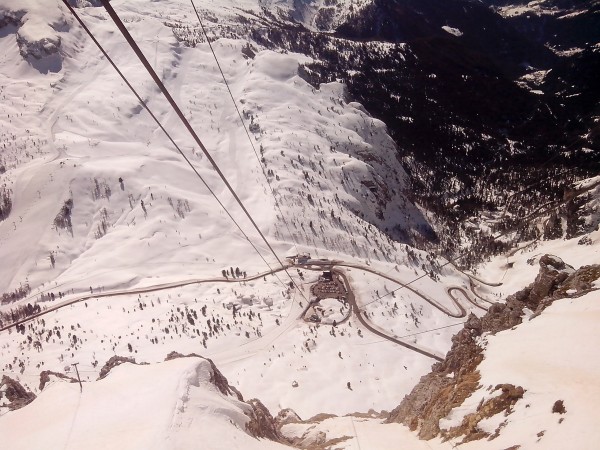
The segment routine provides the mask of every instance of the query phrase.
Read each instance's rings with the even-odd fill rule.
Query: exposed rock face
[[[61,38],[58,31],[66,26],[66,21],[61,11],[58,7],[58,1],[53,2],[19,2],[14,2],[0,6],[0,28],[10,24],[16,27],[16,39],[22,58],[32,57],[38,60],[48,56],[58,54],[61,47]]]
[[[276,441],[282,441],[282,437],[279,431],[276,420],[273,417],[267,408],[263,405],[261,401],[257,399],[252,399],[245,402],[252,407],[252,413],[248,414],[251,420],[246,424],[246,428],[249,433],[258,438],[264,438]]]
[[[166,355],[165,361],[169,361],[174,359],[190,357],[199,357],[201,358],[202,357],[198,355],[194,353],[193,353],[186,355],[184,355],[178,352],[174,351],[173,351]]]
[[[280,411],[276,416],[275,420],[279,429],[285,424],[301,422],[301,419],[295,411],[289,408],[287,408]]]
[[[50,376],[54,376],[61,379],[67,380],[71,383],[77,383],[77,380],[64,374],[48,370],[40,372],[40,378],[39,391],[43,390],[45,386],[50,380]]]
[[[102,368],[99,375],[98,380],[100,380],[106,377],[114,367],[124,363],[128,363],[137,364],[134,358],[128,357],[123,357],[115,355],[108,360]]]
[[[444,361],[433,365],[430,373],[424,376],[413,389],[389,415],[387,422],[398,422],[404,424],[414,431],[418,429],[420,439],[432,439],[440,433],[439,420],[448,415],[453,408],[461,405],[479,386],[480,375],[477,368],[483,357],[483,351],[477,343],[477,338],[483,333],[496,333],[513,327],[521,323],[524,309],[527,308],[535,312],[533,317],[559,298],[580,296],[593,288],[593,281],[600,277],[600,265],[585,266],[575,270],[555,256],[546,255],[539,259],[540,270],[534,282],[524,289],[508,297],[505,304],[497,303],[491,306],[486,314],[481,319],[471,314],[464,326],[452,339],[452,347]],[[518,399],[522,397],[524,389],[510,385],[498,385],[495,390],[501,390],[500,395],[489,399],[483,404],[479,406],[476,412],[465,417],[461,425],[445,432],[443,437],[452,438],[464,435],[464,441],[482,438],[488,435],[478,430],[477,425],[482,419],[510,409]]]
[[[391,411],[387,422],[399,422],[404,424],[414,431],[420,427],[418,436],[422,439],[431,439],[439,434],[439,420],[444,417],[455,407],[461,405],[466,398],[478,387],[480,376],[476,368],[483,358],[483,350],[475,343],[475,338],[481,334],[481,328],[466,328],[468,324],[479,326],[478,320],[471,315],[464,329],[452,338],[453,343],[452,348],[443,362],[434,364],[430,373],[422,377],[411,393],[405,397],[399,406]]]
[[[229,385],[228,381],[224,375],[220,372],[212,360],[203,357],[195,353],[184,355],[174,351],[169,353],[165,359],[165,361],[180,358],[195,357],[203,359],[209,362],[211,366],[210,382],[215,385],[220,392],[224,395],[230,395],[235,396],[239,401],[244,401],[241,393],[235,388]]]
[[[600,265],[596,265],[584,266],[568,275],[560,285],[552,292],[552,296],[542,299],[541,306],[545,307],[554,300],[568,296],[577,297],[595,289],[593,285],[594,281],[600,278]]]
[[[526,299],[527,303],[537,307],[542,299],[552,295],[558,285],[565,281],[574,270],[571,266],[566,265],[561,259],[550,255],[545,255],[540,258],[539,264],[540,266],[540,271],[534,282],[530,287],[528,298]]]
[[[484,419],[503,412],[507,414],[511,412],[511,408],[518,400],[522,398],[525,391],[522,387],[509,384],[496,385],[492,392],[500,390],[501,393],[497,396],[489,399],[478,406],[477,411],[464,417],[462,423],[458,426],[442,432],[444,439],[451,439],[461,436],[465,436],[463,443],[466,442],[483,438],[489,435],[478,428],[479,422]]]
[[[33,401],[36,397],[36,395],[28,391],[17,381],[4,374],[0,383],[0,399],[5,396],[9,403],[2,406],[7,406],[10,410],[20,409]]]
[[[239,399],[237,400],[243,401],[243,397],[241,393],[235,388],[229,385],[228,381],[224,375],[219,371],[213,361],[209,359],[205,358],[210,364],[212,369],[211,379],[209,380],[225,395],[234,395]]]
[[[0,29],[8,25],[20,26],[22,17],[26,14],[24,10],[12,11],[14,10],[0,10]]]
[[[563,400],[557,400],[554,404],[552,408],[552,413],[565,414],[566,412],[566,408],[565,408]]]
[[[21,55],[25,58],[31,56],[38,59],[58,53],[61,46],[61,40],[59,36],[50,36],[35,40],[31,40],[20,32],[17,32],[17,43],[19,47]]]
[[[279,442],[284,441],[279,431],[278,424],[269,411],[259,399],[252,399],[245,402],[250,408],[244,413],[250,418],[246,425],[246,429],[248,433],[257,438],[263,438]],[[193,353],[186,355],[173,351],[168,354],[165,361],[181,358],[200,358],[208,362],[211,366],[210,381],[223,395],[236,397],[239,401],[244,402],[243,395],[237,389],[229,385],[228,381],[224,375],[220,372],[212,360]]]

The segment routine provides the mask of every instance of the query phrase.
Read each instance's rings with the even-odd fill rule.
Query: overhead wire
[[[461,325],[463,325],[468,322],[464,321],[463,322],[459,322],[454,324],[449,325],[425,330],[418,332],[395,337],[397,339],[401,339],[409,337],[411,337],[436,331]],[[385,340],[380,340],[366,343],[361,345],[370,345],[383,342],[384,342],[388,341],[384,339]]]
[[[254,243],[218,197],[184,153],[160,121],[148,106],[138,93],[95,37],[93,34],[67,0],[63,0],[63,2],[85,31],[118,74],[140,103],[167,137],[169,140],[191,168],[220,206],[226,213],[246,240],[250,243],[254,250],[272,272],[273,269]],[[282,268],[285,267],[269,244],[270,251],[276,256]],[[285,286],[285,283],[274,273],[273,275],[277,278],[280,283]],[[295,286],[296,284],[292,277],[288,274]],[[263,234],[258,230],[261,235]]]
[[[293,241],[296,249],[296,253],[298,253],[298,248],[294,236],[284,215],[281,209],[274,190],[269,180],[252,139],[248,128],[245,122],[235,99],[228,81],[225,75],[202,20],[194,2],[194,0],[190,0],[192,6],[197,18],[202,32],[205,38],[222,78],[241,123],[244,129],[247,138],[251,146],[260,168],[270,190],[276,206],[288,231],[289,235]]]
[[[174,140],[138,93],[95,37],[67,0],[63,0],[66,6],[110,63],[144,108],[150,115],[201,181],[235,225],[240,232],[253,248],[280,284],[287,288],[288,285],[282,281],[275,271],[240,225],[210,187]],[[308,301],[305,294],[300,288],[253,219],[219,168],[198,137],[185,117],[145,58],[138,46],[133,42],[132,48],[146,68],[180,118],[201,148],[232,194],[255,228],[290,280],[292,285],[298,290],[303,298]],[[132,43],[133,39],[117,16],[120,25],[119,29],[123,32],[125,37],[129,36],[128,43]],[[112,11],[114,16],[116,16],[109,4],[106,12]]]
[[[299,288],[272,247],[247,210],[227,180],[224,175],[187,120],[162,82],[158,77],[114,10],[109,4],[107,0],[102,0],[103,5],[138,57],[186,127],[209,160],[261,237],[295,286],[306,300],[305,295]],[[194,172],[223,209],[270,270],[273,270],[264,257],[228,210],[200,174],[154,114],[107,53],[67,0],[63,0],[64,3],[132,92],[161,129]],[[255,147],[225,76],[193,0],[190,0],[200,24],[203,33],[206,39],[239,117],[252,148],[261,168],[262,173],[266,177]],[[429,275],[425,273],[421,276],[378,298],[360,307],[363,308]],[[278,209],[283,216],[272,187],[266,179]],[[443,264],[441,268],[461,258],[456,258]],[[293,236],[285,220],[291,237]],[[283,284],[276,274],[272,274]]]
[[[379,296],[375,299],[362,305],[358,308],[361,309],[373,303],[378,302],[390,295],[392,295],[396,292],[430,275],[426,271],[424,274],[406,283],[402,283],[398,282],[401,286],[383,295]],[[467,255],[465,254],[453,259],[450,259],[445,263],[439,266],[439,270],[444,267],[457,261]]]
[[[171,106],[183,124],[209,161],[216,172],[259,235],[290,280],[293,286],[298,289],[297,284],[288,271],[286,267],[269,242],[264,234],[260,229],[254,219],[241,200],[210,153],[205,146],[163,83],[149,63],[147,59],[129,32],[120,18],[110,4],[108,0],[100,0],[103,6],[136,55]],[[273,272],[273,276],[283,285],[286,284]],[[271,267],[261,254],[261,257],[269,269],[273,271]],[[193,166],[180,150],[186,161],[193,169]],[[252,244],[256,251],[260,254],[254,244]],[[302,291],[301,294],[305,299],[306,297]],[[194,169],[195,173],[199,175],[195,168]],[[246,238],[252,243],[248,237]]]
[[[226,213],[244,237],[252,246],[256,252],[263,260],[268,267],[272,270],[268,263],[238,223],[215,193],[178,145],[167,130],[141,97],[135,88],[131,84],[106,51],[67,0],[63,0],[63,2],[72,14],[117,73],[151,117],[191,168],[217,202]]]
[[[227,179],[219,166],[205,146],[171,95],[162,81],[158,76],[137,44],[135,40],[129,32],[120,18],[112,7],[109,0],[100,0],[103,6],[148,73],[169,103],[183,124],[212,166],[235,200],[258,233],[262,240],[273,255],[282,268],[285,266],[265,236],[244,204]],[[189,165],[193,167],[189,160],[184,156]],[[194,172],[198,173],[194,168]]]
[[[91,32],[70,5],[67,0],[63,0],[64,3],[113,67],[141,104],[150,115],[201,181],[210,193],[216,200],[246,239],[269,268],[273,270],[261,253],[228,210],[173,139],[156,116],[152,112],[144,101],[122,73]],[[266,175],[255,147],[237,104],[201,20],[193,0],[190,0],[200,23],[201,28],[207,41],[244,129],[275,202],[275,206],[279,211],[293,240],[293,235],[279,205],[273,188]],[[280,265],[284,268],[284,265],[235,192],[206,149],[185,118],[180,116],[186,126],[229,190]],[[362,308],[383,298],[427,276],[426,273],[407,283],[403,283],[400,287],[362,306]],[[183,115],[162,83],[161,90],[178,114]],[[404,338],[463,324],[464,322],[406,335],[399,338]],[[439,267],[440,269],[463,258],[467,254],[463,254],[446,262]],[[292,281],[296,284],[285,268],[284,269]],[[101,0],[106,7],[108,0]],[[136,54],[142,51],[137,48]],[[87,373],[92,371],[81,371]],[[304,295],[300,289],[300,294]]]
[[[108,0],[101,0],[103,5],[113,20],[135,52],[165,96],[169,101],[196,141],[199,145],[234,197],[246,214],[259,233],[265,243],[282,266],[281,261],[256,224],[237,195],[224,176],[217,165],[201,142],[189,123],[172,98],[154,71],[114,10],[110,5]],[[198,11],[193,0],[190,0],[204,36],[210,49],[241,122],[256,157],[260,164],[260,159],[243,118],[221,66],[215,51],[209,38]],[[276,202],[276,205],[281,213],[281,211],[270,183],[268,183],[270,189]],[[458,260],[466,255],[461,256],[450,260],[441,267]],[[266,176],[261,164],[261,169],[265,178]],[[422,276],[410,282],[418,281]]]
[[[285,266],[252,217],[239,197],[226,178],[221,170],[187,120],[176,103],[143,54],[117,14],[107,0],[100,0],[103,6],[123,35],[178,116],[209,161],[227,188],[259,234],[261,238],[288,276],[296,288],[298,287]],[[175,146],[179,152],[216,199],[263,260],[270,270],[273,270],[266,260],[237,222],[206,183],[193,165],[173,140],[118,68],[66,0],[62,0],[65,4],[122,78],[144,107]],[[217,57],[193,0],[190,0],[210,49],[214,57],[220,72],[249,141],[258,160],[264,176],[266,177],[255,147],[248,130]],[[425,273],[407,283],[402,283],[400,287],[385,294],[372,301],[361,306],[362,308],[380,300],[429,275]],[[439,269],[454,263],[468,255],[466,253],[449,260],[438,267]],[[275,205],[282,215],[275,193],[267,177],[267,183],[275,200]],[[293,240],[293,235],[286,221],[284,221]]]

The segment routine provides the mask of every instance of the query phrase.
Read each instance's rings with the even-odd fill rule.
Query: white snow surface
[[[158,364],[171,350],[208,356],[247,398],[258,397],[275,415],[280,408],[293,408],[304,419],[321,412],[340,414],[394,408],[435,361],[370,333],[354,317],[336,328],[308,324],[300,319],[318,272],[288,270],[300,289],[289,289],[287,274],[267,275],[269,268],[278,265],[141,66],[101,8],[82,8],[79,13],[259,250],[260,258],[146,113],[72,17],[58,2],[0,0],[0,11],[26,11],[28,24],[43,23],[32,38],[60,37],[59,54],[38,59],[21,55],[18,38],[25,25],[8,25],[0,30],[0,163],[7,171],[0,175],[0,186],[13,192],[10,218],[0,222],[0,295],[29,284],[32,293],[20,302],[0,306],[0,313],[29,302],[48,307],[89,294],[120,294],[78,302],[30,322],[25,333],[0,332],[0,373],[17,379],[37,394],[40,370],[68,371],[72,363],[78,363],[87,386],[81,397],[76,385],[57,382],[45,389],[33,404],[15,413],[0,407],[0,437],[13,448],[31,448],[53,438],[57,448],[108,448],[106,439],[122,439],[133,448],[190,448],[166,429],[168,410],[181,399],[179,387],[191,385],[187,406],[172,417],[181,419],[182,439],[205,432],[192,426],[199,417],[217,434],[203,436],[215,448],[253,448],[259,445],[220,416],[217,397],[193,384],[195,363],[182,361],[148,366],[122,366],[101,382],[93,382],[105,361],[116,354]],[[258,157],[250,146],[208,47],[202,38],[191,48],[176,38],[198,29],[189,1],[179,0],[152,2],[115,0],[111,2],[280,257],[301,253],[359,264],[372,270],[345,268],[357,300],[375,328],[443,357],[463,319],[451,317],[442,310],[457,311],[446,290],[455,286],[469,292],[469,277],[447,265],[436,280],[427,276],[410,285],[424,296],[398,286],[420,277],[432,269],[424,251],[409,259],[405,246],[392,241],[380,230],[397,226],[410,231],[428,223],[425,214],[406,199],[404,171],[394,155],[397,150],[383,123],[369,116],[361,105],[347,101],[342,83],[329,83],[315,89],[298,76],[298,67],[307,57],[264,50],[245,38],[224,37],[239,17],[253,21],[261,6],[289,8],[296,2],[245,0],[235,2],[195,1],[207,21],[216,53],[250,132]],[[579,246],[577,240],[536,243],[508,259],[498,257],[479,269],[477,276],[502,286],[475,285],[477,294],[492,302],[534,281],[539,256],[551,252],[576,266],[598,262],[600,232],[590,233],[592,245]],[[385,443],[407,438],[407,448],[421,448],[405,428],[389,424],[389,441],[382,424],[366,421],[364,427],[373,448],[391,448]],[[86,442],[85,430],[94,425],[93,404],[104,401],[100,420],[107,434]],[[72,199],[71,228],[58,227],[54,220],[67,200]],[[254,280],[224,280],[220,271],[238,267]],[[485,301],[458,299],[468,313],[484,314]],[[103,390],[119,392],[132,400],[111,408]],[[242,429],[238,405],[227,400],[227,416]],[[45,419],[47,427],[23,437],[16,431]],[[121,426],[131,420],[142,430],[139,442]],[[125,293],[129,290],[159,285],[162,291]],[[257,56],[247,60],[241,52],[250,43]],[[312,27],[314,14],[302,17]],[[152,413],[162,403],[171,407]],[[276,209],[271,187],[280,204]]]
[[[503,283],[502,285],[494,288],[487,287],[479,292],[493,292],[498,296],[505,297],[532,283],[539,270],[539,258],[546,254],[559,256],[565,262],[576,268],[586,265],[598,264],[600,260],[600,229],[587,234],[592,245],[579,245],[580,237],[547,241],[534,241],[521,244],[520,249],[510,256],[500,256],[492,259],[478,268],[477,274],[486,280]],[[598,198],[596,193],[593,198]]]
[[[259,0],[259,4],[274,12],[279,11],[284,14],[303,24],[310,29],[319,29],[325,31],[332,31],[346,19],[349,15],[358,13],[359,10],[372,3],[372,0]]]
[[[88,294],[107,293],[158,285],[172,289],[102,298],[74,304],[35,320],[36,340],[6,332],[0,335],[1,370],[36,391],[38,373],[45,368],[61,372],[73,362],[85,363],[86,377],[92,380],[104,362],[114,354],[133,354],[139,361],[158,362],[170,351],[196,352],[213,358],[232,383],[264,402],[275,414],[279,408],[292,407],[304,418],[323,411],[344,414],[365,408],[392,409],[431,365],[431,359],[371,335],[354,318],[330,334],[330,328],[310,326],[299,319],[308,298],[308,280],[315,281],[317,275],[307,271],[301,292],[289,289],[286,273],[225,285],[220,271],[238,267],[252,277],[278,264],[143,69],[102,8],[80,8],[78,12],[173,137],[260,252],[260,258],[142,108],[66,9],[59,7],[68,26],[59,29],[61,66],[49,71],[19,53],[15,27],[8,26],[0,36],[3,142],[1,184],[13,192],[10,218],[0,222],[0,251],[7,264],[0,265],[0,293],[12,292],[27,283],[32,293],[20,302],[0,306],[4,313],[17,305],[37,301],[44,308]],[[381,230],[399,226],[410,232],[427,223],[426,216],[404,196],[406,174],[395,155],[397,149],[382,122],[373,118],[359,104],[346,101],[343,84],[334,82],[314,88],[298,76],[298,65],[308,59],[302,55],[265,50],[244,39],[218,36],[241,16],[250,21],[260,2],[249,0],[235,3],[200,0],[195,4],[206,17],[214,47],[233,94],[245,118],[257,155],[248,141],[208,47],[201,39],[193,48],[176,39],[176,30],[198,28],[190,3],[182,0],[151,2],[138,0],[111,2],[282,261],[286,255],[309,252],[315,257],[345,260],[369,266],[405,282],[423,274],[424,252],[408,262],[404,246],[389,239]],[[400,336],[458,322],[437,310],[422,309],[426,321],[407,321],[409,304],[402,304],[394,315],[387,300],[367,306],[378,318],[375,324]],[[370,296],[399,284],[350,268],[356,292]],[[441,355],[449,348],[452,329],[410,337]],[[445,294],[445,284],[468,284],[464,274],[446,269],[444,281],[422,280],[421,287]],[[54,221],[66,201],[72,199],[71,228],[58,227]],[[247,60],[241,52],[250,43],[257,55]],[[178,287],[180,283],[210,279],[214,282]],[[195,312],[192,326],[184,309]],[[352,395],[347,395],[346,382],[355,386]],[[332,373],[345,374],[333,384]],[[235,318],[230,303],[241,309]],[[0,0],[6,10],[14,2]],[[271,187],[281,208],[275,208]],[[256,298],[249,306],[242,298]]]
[[[463,33],[460,29],[448,26],[442,26],[442,29],[448,33],[453,35],[459,37],[463,35]]]
[[[115,448],[131,450],[198,448],[198,443],[210,442],[210,449],[280,449],[289,447],[266,440],[259,440],[245,432],[250,406],[231,396],[225,396],[210,381],[212,370],[208,361],[197,358],[183,358],[157,364],[140,366],[126,363],[115,368],[102,380],[84,383],[82,393],[78,384],[56,379],[28,406],[7,415],[0,422],[0,432],[4,445],[14,450]]]
[[[5,57],[0,76],[6,114],[4,137],[10,145],[1,157],[7,170],[1,181],[14,193],[11,218],[0,223],[0,249],[12,263],[0,267],[0,291],[9,292],[27,282],[35,291],[50,280],[64,290],[97,284],[115,287],[138,285],[158,276],[164,281],[215,271],[215,267],[242,259],[250,274],[265,269],[265,264],[182,160],[80,28],[69,18],[71,28],[61,33],[63,65],[59,72],[43,73],[18,54],[14,32],[0,38]],[[241,53],[245,40],[219,39],[213,44],[240,108],[256,127],[252,137],[258,158],[249,144],[206,44],[191,49],[178,42],[164,20],[183,21],[188,3],[175,0],[154,4],[150,14],[146,2],[114,2],[141,46],[263,232],[267,234],[280,257],[298,250],[379,258],[361,232],[369,221],[383,228],[398,225],[412,229],[426,221],[399,191],[393,194],[382,211],[386,218],[379,220],[377,198],[363,183],[382,188],[391,182],[402,189],[405,173],[393,154],[396,146],[387,134],[384,124],[344,101],[343,85],[332,83],[315,90],[297,75],[297,67],[306,57],[263,50],[252,60],[245,60]],[[205,179],[254,243],[261,239],[179,122],[99,7],[78,10],[95,34],[166,126]],[[64,201],[73,199],[72,230],[57,228],[52,224]],[[380,237],[382,251],[396,253],[399,248]],[[262,242],[258,244],[263,258],[276,263]],[[274,207],[271,186],[279,200],[281,212]],[[218,9],[212,2],[199,2],[199,7]],[[311,219],[319,233],[311,233],[306,226]],[[262,174],[262,163],[269,176],[270,188]],[[337,221],[328,220],[331,210],[341,218]],[[315,206],[306,200],[310,193]]]
[[[464,449],[493,448],[505,448],[517,444],[524,448],[557,449],[562,448],[595,449],[600,439],[600,431],[596,425],[600,410],[600,388],[596,380],[600,371],[600,361],[592,355],[600,341],[600,294],[595,291],[578,298],[563,299],[555,302],[539,316],[524,323],[513,330],[508,330],[486,338],[485,358],[479,367],[482,376],[481,389],[467,399],[468,405],[476,407],[480,400],[491,396],[487,389],[502,383],[509,383],[525,388],[524,397],[517,402],[512,413],[507,416],[494,417],[481,423],[481,429],[492,433],[501,421],[506,423],[499,436],[489,445],[479,442],[463,445]],[[565,414],[552,413],[552,407],[557,400],[563,400],[566,410]]]

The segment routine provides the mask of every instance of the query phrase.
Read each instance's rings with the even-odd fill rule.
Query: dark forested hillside
[[[585,47],[600,41],[600,2],[596,0],[543,0],[536,3],[536,7],[517,14],[510,13],[505,14],[505,20],[530,40],[549,45],[564,50],[574,47]],[[508,8],[512,6],[526,6],[531,2],[522,0],[484,0],[482,2],[500,10],[501,7]]]
[[[340,79],[347,84],[350,98],[363,104],[368,111],[385,122],[398,145],[401,158],[411,176],[413,199],[437,213],[448,226],[441,236],[446,250],[451,250],[458,240],[456,220],[477,219],[484,212],[512,217],[499,222],[497,232],[528,225],[518,217],[529,217],[539,204],[560,204],[573,180],[598,173],[600,159],[597,116],[599,93],[597,77],[600,49],[592,47],[572,56],[560,56],[485,5],[464,0],[434,1],[397,0],[389,2],[377,1],[341,25],[333,35],[310,32],[298,26],[257,30],[253,36],[258,43],[312,55],[317,62],[306,67],[304,73],[313,84]],[[539,73],[547,74],[539,84],[527,87],[520,77]],[[494,240],[488,237],[489,249],[497,248]],[[508,201],[519,191],[519,201]],[[524,237],[534,230],[520,232]]]

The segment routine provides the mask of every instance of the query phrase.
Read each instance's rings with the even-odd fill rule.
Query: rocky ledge
[[[210,381],[224,396],[232,396],[249,406],[244,414],[250,418],[246,425],[246,431],[256,438],[262,438],[271,440],[277,442],[285,442],[277,426],[276,421],[268,410],[260,400],[256,399],[252,399],[245,401],[241,393],[234,387],[229,384],[227,379],[218,369],[212,360],[205,358],[200,355],[194,353],[186,355],[176,352],[172,352],[167,355],[165,361],[180,358],[200,358],[205,360],[211,365]]]
[[[16,410],[21,408],[32,402],[36,397],[36,395],[28,391],[17,381],[4,374],[0,382],[0,406],[6,407],[10,410]],[[4,404],[3,396],[9,402]]]
[[[488,437],[487,433],[482,432],[477,426],[480,421],[503,411],[508,413],[512,407],[523,395],[524,391],[523,387],[506,384],[495,386],[498,395],[480,404],[475,412],[466,416],[460,425],[447,430],[440,430],[439,421],[448,415],[452,409],[459,406],[479,387],[480,375],[478,367],[483,358],[483,350],[478,344],[479,337],[484,333],[492,334],[517,326],[522,322],[525,308],[534,312],[532,320],[553,302],[559,299],[569,297],[578,297],[595,289],[592,283],[600,277],[600,265],[584,266],[576,270],[555,256],[545,255],[539,259],[540,270],[534,282],[524,289],[508,297],[505,303],[493,304],[482,318],[470,315],[462,330],[452,338],[452,347],[442,362],[434,364],[430,373],[424,376],[414,388],[388,416],[387,421],[401,423],[416,431],[421,439],[429,440],[439,435],[446,439],[463,436],[463,442]]]

